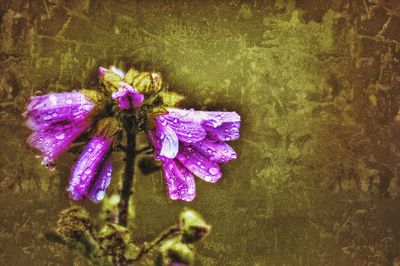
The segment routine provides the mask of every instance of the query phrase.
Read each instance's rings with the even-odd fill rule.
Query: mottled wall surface
[[[221,1],[3,0],[0,4],[0,148],[0,265],[85,265],[85,261],[63,246],[46,241],[42,233],[55,225],[60,210],[71,205],[65,191],[71,165],[76,155],[69,153],[61,158],[56,171],[50,172],[42,167],[25,141],[29,133],[21,116],[27,98],[37,91],[50,92],[97,86],[96,68],[101,65],[135,66],[141,69],[161,71],[170,87],[188,96],[182,106],[211,110],[235,110],[242,115],[241,138],[232,144],[239,154],[239,159],[223,167],[224,178],[215,185],[197,181],[198,195],[193,203],[175,202],[168,200],[161,173],[135,176],[133,203],[136,210],[130,221],[137,243],[151,240],[166,227],[175,222],[177,214],[185,206],[190,206],[201,212],[213,228],[209,237],[198,246],[197,260],[199,265],[365,265],[369,263],[381,265],[400,265],[400,115],[400,5],[395,1],[364,0],[234,1]],[[83,202],[95,217],[102,206]],[[118,178],[113,178],[110,192],[118,190]],[[114,164],[119,175],[122,162]]]

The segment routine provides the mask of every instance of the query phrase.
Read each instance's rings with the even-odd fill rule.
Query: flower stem
[[[132,263],[141,259],[147,254],[154,249],[154,248],[165,240],[182,231],[178,223],[177,225],[172,226],[163,232],[155,239],[152,242],[145,245],[141,248],[138,254],[135,259],[128,260],[129,263]]]
[[[133,127],[130,123],[125,123],[126,134],[127,138],[127,143],[125,151],[125,168],[122,187],[121,192],[121,196],[120,201],[118,205],[118,224],[125,227],[127,226],[128,214],[128,210],[130,197],[133,193],[132,188],[134,173],[135,161],[136,155],[135,151],[136,147],[136,132],[134,132]]]

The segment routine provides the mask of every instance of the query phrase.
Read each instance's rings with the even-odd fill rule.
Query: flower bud
[[[194,265],[195,256],[194,251],[192,245],[183,243],[177,238],[173,238],[164,242],[161,246],[159,250],[160,253],[158,258],[162,261],[162,265],[181,265],[179,264],[188,265]]]
[[[75,239],[81,236],[85,231],[89,230],[93,226],[90,222],[89,215],[87,211],[80,207],[72,207],[61,212],[59,218],[57,222],[57,228],[58,226],[57,232],[63,237],[67,239]]]
[[[130,84],[135,88],[141,93],[149,95],[156,94],[162,89],[162,78],[160,73],[152,72],[140,72],[135,69],[131,68],[126,74],[125,79],[124,81],[129,84]]]
[[[182,242],[187,243],[193,243],[200,240],[210,232],[211,226],[206,223],[199,213],[195,212],[194,210],[186,209],[180,215],[180,226],[182,230]]]
[[[130,240],[130,233],[126,228],[113,223],[107,223],[96,235],[99,240],[101,248],[106,254],[113,255],[119,254],[120,255],[125,252],[125,247],[129,244]]]

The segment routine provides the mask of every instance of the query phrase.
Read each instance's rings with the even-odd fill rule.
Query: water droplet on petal
[[[64,133],[60,133],[56,135],[55,138],[59,140],[60,140],[64,139],[65,135]]]
[[[212,175],[216,175],[218,173],[218,169],[214,167],[210,167],[209,169],[209,173]]]
[[[99,190],[98,192],[97,190],[96,196],[96,200],[100,201],[101,200],[103,199],[105,195],[105,191],[103,190]]]
[[[89,169],[87,169],[83,172],[88,175],[91,173],[91,170]]]
[[[210,182],[212,179],[212,177],[210,176],[205,176],[204,179],[205,181]]]

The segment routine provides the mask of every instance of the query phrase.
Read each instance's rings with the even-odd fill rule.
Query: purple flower
[[[34,96],[29,98],[26,112],[24,114],[28,119],[26,125],[34,131],[26,142],[40,151],[43,158],[42,163],[50,168],[54,165],[54,161],[65,151],[66,151],[72,142],[92,125],[91,118],[95,112],[96,103],[87,97],[83,92],[74,91],[68,92],[48,94],[41,96]],[[90,92],[86,91],[87,94],[92,94],[95,92]]]
[[[112,167],[112,161],[110,153],[113,141],[113,137],[108,138],[100,135],[101,136],[94,136],[89,142],[75,163],[72,169],[70,181],[67,191],[68,191],[71,199],[76,200],[80,200],[84,198],[84,196],[95,202],[102,200],[104,196],[111,179]]]
[[[140,94],[137,90],[130,85],[124,82],[120,82],[123,87],[118,89],[118,91],[112,93],[112,99],[117,99],[118,105],[120,109],[125,110],[130,110],[135,109],[141,106],[144,100],[144,94]]]
[[[214,112],[187,110],[172,108],[167,108],[168,113],[160,115],[155,118],[155,131],[149,131],[149,135],[155,151],[155,158],[162,162],[165,177],[168,187],[168,194],[171,199],[178,199],[188,201],[194,200],[195,194],[195,186],[193,174],[205,181],[213,183],[219,180],[223,176],[218,163],[224,163],[237,158],[237,153],[224,141],[230,141],[239,138],[240,116],[235,112]]]
[[[121,129],[120,123],[116,119],[108,117],[99,121],[97,125],[96,132],[87,145],[72,168],[70,180],[67,190],[71,199],[76,200],[80,200],[86,197],[96,203],[104,198],[106,190],[110,183],[112,172],[112,164],[111,151],[114,144],[119,142],[120,139]]]

